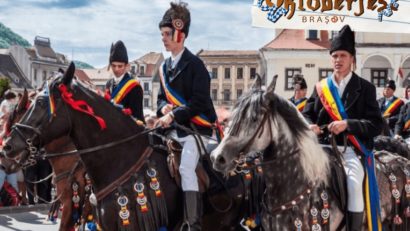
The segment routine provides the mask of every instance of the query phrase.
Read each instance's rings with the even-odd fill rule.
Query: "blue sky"
[[[58,52],[65,54],[70,58],[74,55],[74,59],[84,61],[96,67],[101,67],[107,64],[110,45],[119,39],[123,40],[128,49],[130,59],[133,60],[150,51],[163,52],[165,56],[169,56],[165,51],[162,45],[159,31],[158,24],[169,5],[169,0],[0,0],[0,21],[32,43],[36,35],[47,37],[51,38],[52,47]],[[218,50],[223,49],[258,49],[273,39],[274,31],[270,29],[256,28],[251,28],[251,10],[252,0],[186,0],[191,11],[191,24],[190,33],[185,45],[192,51],[196,52],[202,49]]]

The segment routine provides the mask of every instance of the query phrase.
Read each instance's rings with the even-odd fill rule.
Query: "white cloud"
[[[51,8],[37,7],[32,4],[18,5],[7,2],[0,5],[0,21],[21,35],[32,43],[36,35],[50,37],[54,49],[71,57],[72,50],[74,53],[74,58],[91,64],[97,67],[105,66],[107,62],[110,43],[120,39],[124,41],[128,49],[130,59],[135,59],[149,51],[164,52],[158,28],[158,24],[169,5],[169,1],[163,0],[146,1],[142,0],[106,0],[104,1],[93,1],[91,5],[77,8]],[[259,49],[273,38],[273,30],[251,28],[251,8],[252,2],[236,1],[188,1],[192,19],[190,32],[186,45],[191,51],[195,52],[202,48],[219,49]]]

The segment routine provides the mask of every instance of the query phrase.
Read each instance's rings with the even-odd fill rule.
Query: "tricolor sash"
[[[132,78],[128,75],[126,75],[120,82],[116,88],[112,90],[111,95],[111,101],[116,104],[120,104],[121,102],[130,91],[135,87],[140,85],[138,81]]]
[[[381,211],[380,206],[379,193],[375,171],[375,167],[374,154],[369,150],[353,135],[349,134],[348,138],[351,144],[357,149],[365,155],[365,169],[366,171],[365,188],[366,209],[368,222],[368,227],[369,231],[377,231],[382,230],[380,213]],[[334,121],[339,121],[348,119],[348,117],[340,97],[336,88],[333,83],[332,78],[329,77],[319,82],[316,86],[317,91],[324,108]]]
[[[294,104],[299,111],[302,112],[307,102],[307,98],[302,98],[304,99],[301,99],[295,102]]]
[[[410,114],[408,114],[405,119],[405,123],[404,126],[403,131],[405,131],[410,128]]]
[[[383,117],[388,117],[398,109],[403,103],[403,101],[399,98],[398,98],[393,101],[389,101],[385,108],[386,108],[383,112]]]
[[[171,88],[167,80],[166,76],[166,72],[165,67],[166,69],[165,62],[160,69],[159,73],[160,75],[160,81],[165,93],[168,103],[169,103],[177,107],[186,105],[186,100],[182,97],[174,90]],[[203,127],[207,127],[211,128],[212,127],[212,123],[210,121],[205,115],[201,114],[191,118],[191,122],[195,124]]]

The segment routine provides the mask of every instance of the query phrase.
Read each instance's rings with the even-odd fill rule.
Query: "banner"
[[[410,33],[410,18],[408,15],[410,12],[410,0],[254,0],[252,8],[252,25],[258,27],[281,29],[301,29],[324,30],[332,30],[337,31],[341,29],[344,25],[349,24],[352,30],[360,32],[376,32],[399,33]]]

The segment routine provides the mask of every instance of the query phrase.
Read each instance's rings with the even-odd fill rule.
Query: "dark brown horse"
[[[74,220],[72,217],[73,204],[72,200],[73,196],[72,183],[75,181],[78,185],[78,195],[81,199],[79,203],[79,211],[81,211],[84,204],[85,186],[85,178],[84,180],[85,169],[80,161],[80,157],[74,154],[73,155],[57,157],[48,159],[53,169],[55,182],[57,190],[57,197],[59,197],[63,208],[60,225],[60,230],[63,231],[72,230],[74,227]],[[5,128],[10,131],[15,123],[19,122],[27,110],[29,103],[27,90],[25,91],[17,106],[15,108],[10,115]],[[64,136],[51,142],[44,147],[47,153],[51,153],[71,151],[75,150],[75,147],[68,136]],[[88,202],[83,210],[84,214],[90,214],[90,206]],[[31,158],[41,158],[38,156],[34,156]]]
[[[50,85],[50,96],[55,104],[55,116],[49,117],[49,95],[39,94],[19,123],[15,125],[5,143],[3,151],[8,158],[14,158],[30,146],[40,147],[58,138],[68,135],[76,146],[83,162],[92,180],[98,202],[99,219],[103,229],[107,231],[122,230],[155,230],[139,226],[150,225],[136,220],[147,221],[150,210],[142,210],[146,202],[144,195],[149,197],[153,205],[157,195],[166,202],[166,211],[157,212],[155,216],[166,217],[168,222],[161,220],[161,224],[156,223],[155,225],[166,225],[168,229],[172,230],[177,227],[182,218],[182,205],[181,191],[168,171],[166,152],[151,149],[148,134],[144,127],[136,124],[134,120],[115,107],[109,102],[84,87],[73,79],[75,66],[71,64],[64,77],[55,79]],[[204,221],[209,230],[227,230],[234,229],[242,217],[238,210],[242,204],[237,204],[235,199],[242,201],[242,191],[232,194],[233,205],[229,211],[206,210]],[[158,185],[148,181],[147,176],[152,174],[151,167],[155,169],[160,185],[160,192],[155,191],[154,196],[150,196],[152,192]]]
[[[262,220],[264,230],[324,230],[334,230],[343,226],[344,212],[345,206],[341,206],[337,199],[341,196],[331,187],[333,182],[332,174],[334,169],[335,163],[319,144],[315,134],[309,130],[308,125],[297,109],[286,100],[274,93],[275,80],[274,80],[265,92],[261,88],[261,80],[258,76],[252,89],[238,101],[234,108],[230,128],[221,143],[211,154],[214,168],[222,172],[226,173],[236,168],[243,156],[250,152],[264,152],[264,157],[262,165],[265,174],[266,190],[264,197],[265,209]],[[403,157],[382,151],[376,151],[377,176],[380,195],[381,214],[385,230],[410,230],[410,198],[406,196],[410,194],[410,162]],[[322,197],[324,189],[328,196]],[[343,185],[345,180],[340,180]]]

